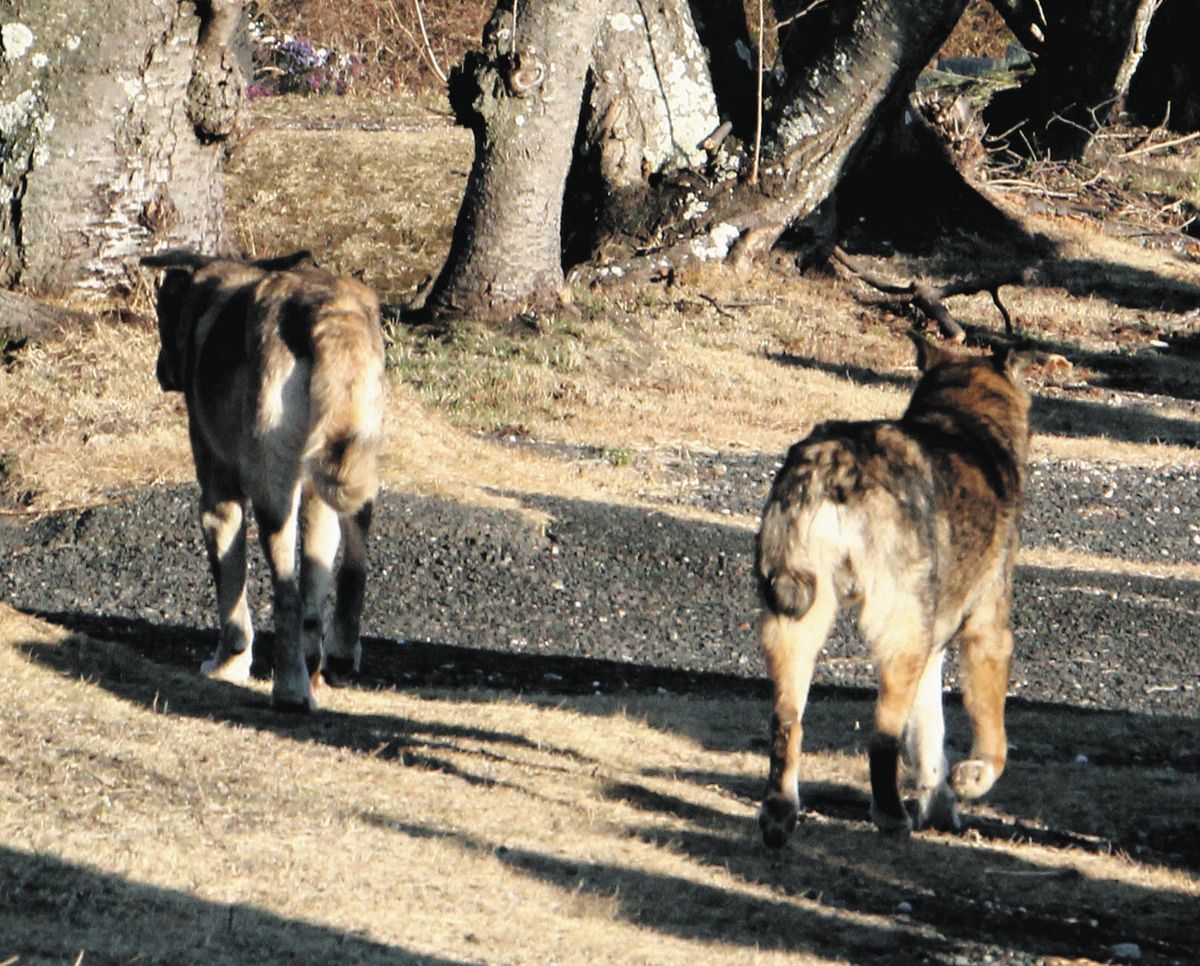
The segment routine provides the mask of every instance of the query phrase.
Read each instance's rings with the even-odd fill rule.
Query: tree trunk
[[[960,18],[967,0],[858,0],[853,4],[819,8],[793,26],[806,33],[811,51],[805,67],[792,66],[767,118],[764,150],[767,158],[759,187],[751,186],[733,206],[716,212],[710,222],[720,219],[739,228],[739,239],[734,251],[735,261],[751,259],[773,246],[787,227],[812,213],[832,192],[880,121],[890,112],[900,110],[920,71],[928,64]]]
[[[709,157],[701,144],[721,125],[708,64],[687,3],[640,4],[635,0],[616,0],[602,26],[593,49],[583,112],[564,204],[564,261],[568,266],[591,256],[600,239],[622,237],[648,243],[656,229],[670,217],[670,209],[686,203],[687,188],[672,192],[668,187],[678,173],[701,168]]]
[[[1165,121],[1174,130],[1188,132],[1200,130],[1200,57],[1197,46],[1200,35],[1200,5],[1194,0],[1164,0],[1150,27],[1146,42],[1146,53],[1131,82],[1127,105],[1128,109],[1145,123],[1155,125]]]
[[[564,186],[569,169],[592,46],[612,3],[596,0],[533,0],[515,5],[499,4],[485,28],[481,50],[469,53],[450,78],[450,97],[457,119],[474,133],[475,155],[446,262],[426,302],[431,316],[512,314],[557,296],[562,284],[561,225]]]
[[[220,142],[234,130],[243,88],[240,73],[225,49],[242,7],[240,0],[210,0],[196,4],[174,0],[128,0],[82,3],[71,0],[11,0],[0,24],[0,190],[7,203],[0,208],[0,286],[20,285],[33,292],[107,293],[127,282],[138,256],[153,248],[183,245],[219,251],[224,245],[221,165],[226,149]]]
[[[660,272],[696,259],[751,260],[770,248],[792,223],[813,213],[832,191],[880,120],[901,107],[916,78],[960,18],[966,0],[841,0],[795,22],[812,56],[776,91],[767,121],[766,154],[757,176],[736,185],[729,164],[713,163],[714,146],[701,153],[696,146],[716,128],[716,104],[686,0],[663,0],[648,18],[635,0],[526,0],[517,7],[517,42],[512,41],[512,12],[501,3],[486,29],[482,50],[468,56],[451,81],[456,115],[475,132],[476,154],[449,256],[426,304],[433,316],[512,314],[514,308],[542,303],[558,293],[562,282],[562,196],[574,144],[579,148],[575,176],[570,183],[570,206],[602,211],[597,223],[610,230],[634,231],[657,253],[626,264]],[[701,9],[725,12],[722,0],[706,0]],[[586,92],[590,109],[580,129],[580,111]],[[589,239],[571,246],[575,257],[589,248]],[[592,185],[578,173],[589,165],[595,176]]]
[[[1162,0],[1042,0],[1035,7],[1043,24],[1038,28],[1045,40],[1034,47],[1036,69],[1032,77],[1015,90],[999,92],[985,112],[986,125],[995,133],[1013,132],[1008,140],[1014,148],[1037,154],[1048,153],[1059,158],[1078,155],[1086,146],[1095,130],[1123,107],[1125,95],[1145,51],[1148,31]],[[1020,25],[1022,15],[1008,8],[1025,7],[1028,16],[1029,5],[1006,0],[992,0],[1011,23]]]

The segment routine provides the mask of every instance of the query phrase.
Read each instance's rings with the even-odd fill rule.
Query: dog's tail
[[[381,443],[384,402],[384,358],[378,302],[371,289],[349,279],[336,280],[332,296],[318,308],[312,331],[313,362],[310,378],[310,433],[305,453],[309,474],[317,493],[340,514],[353,514],[375,497],[379,487],[378,456]]]
[[[766,507],[757,543],[757,571],[760,594],[764,604],[771,613],[799,619],[811,608],[816,589],[816,574],[806,567],[797,567],[789,558],[791,519],[779,503],[772,501]]]
[[[809,440],[794,445],[776,478],[764,510],[756,548],[756,569],[760,594],[766,608],[773,614],[799,619],[811,609],[821,581],[831,581],[838,561],[846,557],[846,535],[838,505],[845,503],[847,487],[853,485],[854,464],[838,440]]]

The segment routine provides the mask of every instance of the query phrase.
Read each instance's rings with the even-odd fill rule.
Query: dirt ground
[[[763,851],[753,817],[765,772],[766,700],[748,693],[561,693],[550,680],[517,689],[404,683],[322,694],[323,712],[302,722],[270,711],[262,683],[240,689],[204,680],[166,644],[185,629],[163,627],[161,654],[74,633],[5,606],[0,611],[0,672],[6,684],[0,753],[0,963],[232,962],[923,962],[1191,962],[1200,957],[1196,852],[1170,843],[1191,828],[1198,788],[1195,717],[1082,713],[1066,704],[1018,706],[1009,725],[1028,745],[960,837],[927,832],[901,842],[878,836],[867,821],[863,724],[871,718],[869,694],[834,691],[810,709],[809,817],[782,854]],[[441,262],[470,156],[469,139],[435,102],[319,99],[258,102],[258,128],[233,157],[228,186],[236,242],[253,255],[309,246],[335,270],[361,271],[391,305],[388,487],[488,505],[514,506],[517,492],[662,508],[688,520],[714,516],[675,504],[678,461],[692,454],[779,454],[818,419],[897,415],[913,376],[907,311],[848,276],[771,266],[746,279],[715,270],[670,289],[577,293],[571,306],[522,328],[431,333],[404,324],[402,309]],[[1097,172],[1046,172],[992,186],[995,199],[1058,245],[1028,284],[1001,290],[1018,328],[1072,364],[1035,373],[1035,457],[1086,465],[1198,466],[1200,247],[1166,213],[1147,233],[1145,211],[1168,206],[1159,190],[1195,205],[1197,155],[1184,144],[1122,159],[1089,186]],[[0,435],[7,519],[109,501],[133,490],[191,479],[181,405],[153,385],[155,336],[146,303],[103,314],[72,337],[10,348],[0,380]],[[940,256],[872,255],[872,268],[895,278],[946,280],[982,265],[965,240]],[[1101,560],[1043,553],[1037,564],[1057,570],[1152,570],[1151,561],[1117,552]],[[1002,324],[988,294],[949,300],[966,323],[996,331]],[[1157,580],[1195,579],[1160,560]],[[1123,201],[1098,209],[1096,184]],[[564,446],[585,446],[588,459],[562,457]]]

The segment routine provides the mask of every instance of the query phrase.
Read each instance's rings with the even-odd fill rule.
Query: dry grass
[[[855,724],[871,714],[866,701],[816,702],[809,720],[814,813],[782,856],[761,850],[752,813],[764,761],[752,738],[766,711],[757,701],[673,696],[549,698],[476,692],[341,692],[324,694],[324,714],[304,721],[271,713],[262,685],[250,695],[144,659],[125,647],[78,639],[0,606],[0,668],[8,695],[0,708],[6,780],[0,793],[0,846],[7,874],[0,886],[0,959],[19,954],[21,963],[60,962],[86,950],[84,962],[180,962],[202,949],[207,962],[391,962],[403,960],[514,962],[655,962],[896,961],[1013,949],[1035,956],[1092,951],[1128,938],[1154,952],[1179,946],[1200,891],[1193,876],[1096,847],[1099,836],[1131,836],[1146,816],[1187,810],[1199,790],[1195,776],[1163,783],[1158,765],[1093,776],[1070,762],[1117,739],[1142,752],[1170,731],[1168,723],[1133,725],[1101,716],[1082,717],[1062,742],[1065,711],[1018,710],[1014,731],[1048,736],[1027,749],[971,838],[927,834],[906,843],[880,837],[864,822],[866,774]],[[1140,801],[1135,814],[1104,812],[1103,801]],[[1023,816],[1027,841],[1011,842],[1014,814]]]

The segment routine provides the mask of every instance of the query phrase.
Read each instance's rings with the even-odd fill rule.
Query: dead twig
[[[758,23],[756,69],[756,107],[754,140],[751,164],[748,180],[749,184],[753,185],[757,184],[762,140],[764,87],[764,63],[763,59],[764,33],[764,0],[758,0]]]
[[[1154,144],[1146,144],[1130,150],[1119,156],[1122,160],[1177,146],[1200,138],[1200,130],[1167,141]]]
[[[952,296],[974,294],[985,291],[989,293],[1003,320],[1006,336],[1014,336],[1012,317],[1000,298],[999,290],[1002,285],[1027,285],[1033,275],[1034,266],[1026,266],[1001,272],[995,275],[954,280],[940,287],[922,280],[915,280],[904,283],[882,277],[866,269],[836,245],[831,256],[855,276],[872,287],[886,294],[904,297],[908,303],[937,324],[944,337],[958,343],[965,341],[967,333],[962,324],[954,318],[944,304],[944,300]]]

